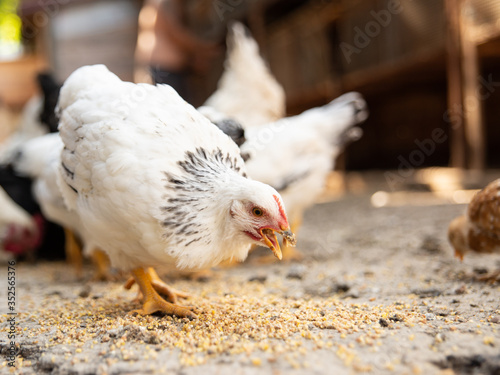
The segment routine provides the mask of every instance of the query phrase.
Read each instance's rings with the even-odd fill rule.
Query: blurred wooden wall
[[[500,116],[499,95],[496,82],[500,82],[500,1],[493,0],[184,0],[188,26],[201,37],[224,45],[227,23],[237,19],[249,26],[273,72],[286,91],[288,114],[295,114],[311,107],[324,104],[344,92],[355,90],[366,96],[371,114],[364,127],[366,136],[348,148],[344,162],[349,169],[398,168],[400,157],[407,158],[418,147],[415,142],[429,138],[435,129],[443,129],[447,136],[446,142],[440,143],[418,166],[451,165],[469,168],[500,167],[500,158],[495,151],[500,145],[497,120]],[[142,0],[64,0],[56,9],[44,7],[45,1],[23,0],[21,7],[23,18],[32,27],[44,14],[48,22],[38,22],[38,30],[28,29],[28,57],[13,63],[0,63],[0,100],[18,107],[34,93],[34,72],[48,65],[62,81],[78,66],[103,62],[124,79],[132,79],[138,15]],[[190,78],[197,97],[195,104],[201,104],[215,89],[223,68],[223,54],[213,61],[209,74]],[[474,93],[485,89],[484,81],[493,81],[486,87],[488,95],[480,98]],[[450,111],[459,122],[449,118]]]
[[[418,166],[447,165],[476,169],[488,166],[500,167],[500,160],[493,151],[500,146],[500,138],[489,136],[499,134],[495,119],[499,117],[498,95],[496,87],[487,97],[479,98],[473,93],[482,90],[482,79],[500,81],[500,0],[280,0],[202,1],[186,0],[186,8],[199,19],[204,19],[205,31],[210,30],[213,35],[220,34],[227,22],[235,18],[247,24],[257,40],[273,72],[286,91],[288,112],[294,114],[316,105],[324,104],[344,92],[354,90],[361,92],[367,99],[371,114],[364,127],[366,136],[349,147],[346,158],[347,167],[355,169],[374,168],[397,168],[401,157],[408,158],[412,151],[419,149],[415,142],[430,138],[434,129],[444,129],[447,140],[437,146]],[[201,96],[206,98],[213,90],[221,69],[216,69],[204,82],[209,82]],[[458,27],[455,31],[451,24],[451,13],[458,14]],[[450,49],[450,41],[456,38],[457,50]],[[455,116],[450,121],[450,109]],[[453,120],[459,116],[458,126]],[[456,73],[449,74],[456,67]]]

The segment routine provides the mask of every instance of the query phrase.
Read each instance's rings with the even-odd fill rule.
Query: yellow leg
[[[168,286],[158,275],[152,266],[146,269],[146,271],[151,279],[151,283],[153,287],[157,292],[162,294],[166,297],[168,301],[175,304],[178,302],[178,298],[188,298],[191,296],[184,292],[179,291],[173,288]],[[132,277],[130,277],[124,286],[128,291],[136,283],[135,279]],[[139,289],[139,293],[136,300],[143,300],[143,295]]]
[[[143,268],[138,268],[132,271],[133,276],[141,291],[144,298],[142,309],[132,311],[144,315],[148,315],[159,311],[164,312],[170,315],[174,315],[183,318],[195,319],[196,315],[188,308],[168,302],[161,298],[155,289],[152,284],[152,279],[150,273],[145,271]]]
[[[83,259],[81,246],[78,243],[76,238],[74,234],[70,229],[64,228],[65,236],[65,248],[66,258],[68,262],[72,265],[75,271],[75,274],[78,279],[81,279],[83,275]]]
[[[108,257],[106,253],[98,248],[96,248],[92,251],[91,256],[92,260],[96,268],[96,271],[93,278],[94,280],[103,281],[111,281],[115,279],[110,275],[110,262]]]
[[[173,288],[168,286],[158,275],[154,268],[150,267],[146,271],[150,276],[152,281],[152,285],[155,290],[159,293],[165,295],[168,301],[175,304],[177,303],[178,298],[188,298],[191,296],[184,292],[179,291]]]

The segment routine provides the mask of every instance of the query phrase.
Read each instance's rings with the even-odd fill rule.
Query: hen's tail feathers
[[[367,105],[363,97],[360,93],[356,92],[349,92],[335,99],[325,106],[323,107],[327,110],[336,111],[334,112],[340,111],[344,108],[349,107],[350,109],[353,122],[357,123],[361,123],[367,119],[369,115]]]
[[[366,103],[361,94],[354,92],[349,92],[337,98],[322,108],[339,126],[338,130],[332,140],[334,141],[335,145],[341,147],[358,140],[362,137],[363,133],[362,129],[356,126],[366,120],[369,114]]]

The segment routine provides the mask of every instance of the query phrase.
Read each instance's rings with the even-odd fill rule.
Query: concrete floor
[[[441,204],[374,208],[370,203],[371,194],[361,194],[318,205],[308,211],[299,234],[298,248],[305,258],[299,262],[276,262],[261,265],[259,256],[268,252],[257,250],[245,263],[233,268],[219,268],[207,279],[193,281],[167,272],[164,279],[176,288],[194,295],[184,303],[198,308],[199,318],[195,323],[164,316],[137,317],[126,313],[140,305],[133,301],[135,292],[123,290],[123,282],[76,282],[71,268],[61,263],[16,264],[18,314],[15,340],[18,354],[15,373],[24,374],[232,374],[346,374],[359,373],[382,374],[498,374],[500,370],[500,286],[475,281],[474,276],[500,267],[500,255],[466,257],[463,263],[455,258],[446,238],[447,226],[451,219],[464,211],[465,205]],[[3,358],[8,355],[9,341],[5,338],[10,328],[7,314],[0,317],[0,346]],[[0,374],[12,373],[6,361],[0,365]],[[1,298],[5,300],[6,283],[2,281]],[[1,281],[6,279],[6,266],[1,269]],[[85,276],[90,279],[92,270],[88,265]]]

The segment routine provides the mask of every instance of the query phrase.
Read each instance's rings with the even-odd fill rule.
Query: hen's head
[[[251,181],[254,186],[252,190],[247,190],[237,199],[232,202],[230,212],[231,220],[238,230],[245,235],[254,243],[263,246],[269,247],[277,258],[281,260],[282,256],[281,249],[276,234],[277,232],[283,236],[283,242],[295,246],[296,241],[294,235],[291,231],[285,211],[282,199],[278,192],[270,186],[255,181]]]
[[[454,219],[450,224],[448,230],[448,238],[455,251],[455,255],[463,261],[464,254],[469,251],[469,247],[466,240],[467,236],[467,222],[466,217],[463,215]]]

